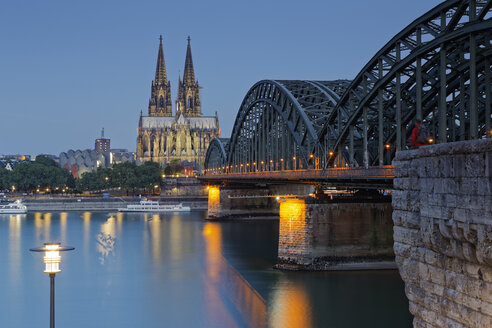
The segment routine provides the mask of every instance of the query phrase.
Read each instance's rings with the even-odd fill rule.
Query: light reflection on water
[[[28,249],[48,241],[59,241],[64,244],[77,247],[75,251],[63,255],[61,266],[62,272],[57,277],[57,326],[68,327],[346,327],[406,327],[411,325],[402,283],[396,273],[374,274],[339,274],[287,273],[271,269],[275,259],[278,240],[278,222],[206,222],[203,211],[180,214],[133,214],[94,212],[55,212],[51,213],[30,213],[26,215],[0,215],[0,327],[38,327],[47,325],[49,281],[43,271],[42,256],[31,254]]]

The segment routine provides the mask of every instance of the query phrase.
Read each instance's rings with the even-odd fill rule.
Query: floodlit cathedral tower
[[[192,59],[190,41],[190,37],[188,36],[188,42],[185,63],[183,81],[179,77],[178,86],[178,96],[176,102],[176,111],[184,114],[184,116],[195,117],[201,116],[201,108],[199,92],[200,87],[199,86],[198,81],[195,81],[195,77]]]
[[[164,55],[162,43],[162,36],[161,34],[156,70],[155,79],[152,83],[151,88],[151,97],[149,101],[149,116],[172,116],[172,107],[170,87],[170,83],[167,79],[166,67],[165,66]]]
[[[217,113],[213,116],[202,116],[198,82],[195,77],[191,53],[190,38],[188,40],[183,81],[179,77],[178,86],[178,96],[175,103],[176,107],[175,115],[173,117],[171,99],[170,84],[167,78],[161,35],[159,47],[155,79],[152,83],[151,90],[151,96],[148,109],[148,116],[144,116],[141,111],[137,133],[137,159],[142,162],[147,161],[157,162],[164,166],[173,160],[194,162],[202,167],[209,144],[212,139],[220,136],[219,124]]]

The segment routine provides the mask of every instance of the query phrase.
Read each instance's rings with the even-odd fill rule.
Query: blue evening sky
[[[63,0],[1,0],[0,8],[0,154],[34,154],[45,153],[58,154],[69,149],[91,149],[103,126],[113,148],[125,148],[134,151],[136,147],[136,131],[140,109],[147,112],[151,81],[154,77],[159,34],[163,34],[165,61],[172,90],[173,112],[178,74],[183,71],[186,48],[186,37],[190,35],[196,77],[202,86],[202,110],[205,115],[219,114],[222,137],[229,137],[239,105],[249,88],[257,81],[263,79],[306,79],[319,80],[352,79],[372,56],[393,36],[415,19],[442,1],[435,0],[370,0],[334,1],[330,0],[236,1],[164,1],[144,0],[136,1],[96,0],[75,1]]]

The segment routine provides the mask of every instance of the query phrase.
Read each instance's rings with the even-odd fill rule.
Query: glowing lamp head
[[[429,145],[430,144],[434,143],[434,139],[433,138],[429,138],[428,141]]]
[[[309,158],[314,158],[314,154],[310,154]]]
[[[44,272],[47,273],[58,273],[62,271],[59,269],[59,265],[61,261],[60,251],[59,253],[60,243],[55,243],[57,244],[45,244],[46,249],[44,258],[45,268]]]
[[[390,149],[391,145],[389,144],[385,144],[385,148],[388,149]]]
[[[334,155],[334,152],[333,151],[329,151],[329,155],[330,157]]]
[[[74,248],[72,247],[63,246],[59,243],[45,243],[43,247],[35,248],[31,248],[30,251],[39,252],[44,252],[44,258],[45,268],[44,273],[55,274],[61,272],[59,265],[60,265],[61,259],[60,252],[74,250]]]

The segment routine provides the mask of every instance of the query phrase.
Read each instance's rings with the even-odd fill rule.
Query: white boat
[[[125,208],[118,208],[118,211],[123,212],[183,212],[187,212],[192,209],[188,206],[184,206],[180,203],[181,204],[165,205],[161,205],[158,201],[144,200],[137,204],[133,204],[129,205]]]
[[[0,203],[0,214],[20,214],[27,213],[27,207],[19,200],[17,200],[17,201],[9,203]]]

